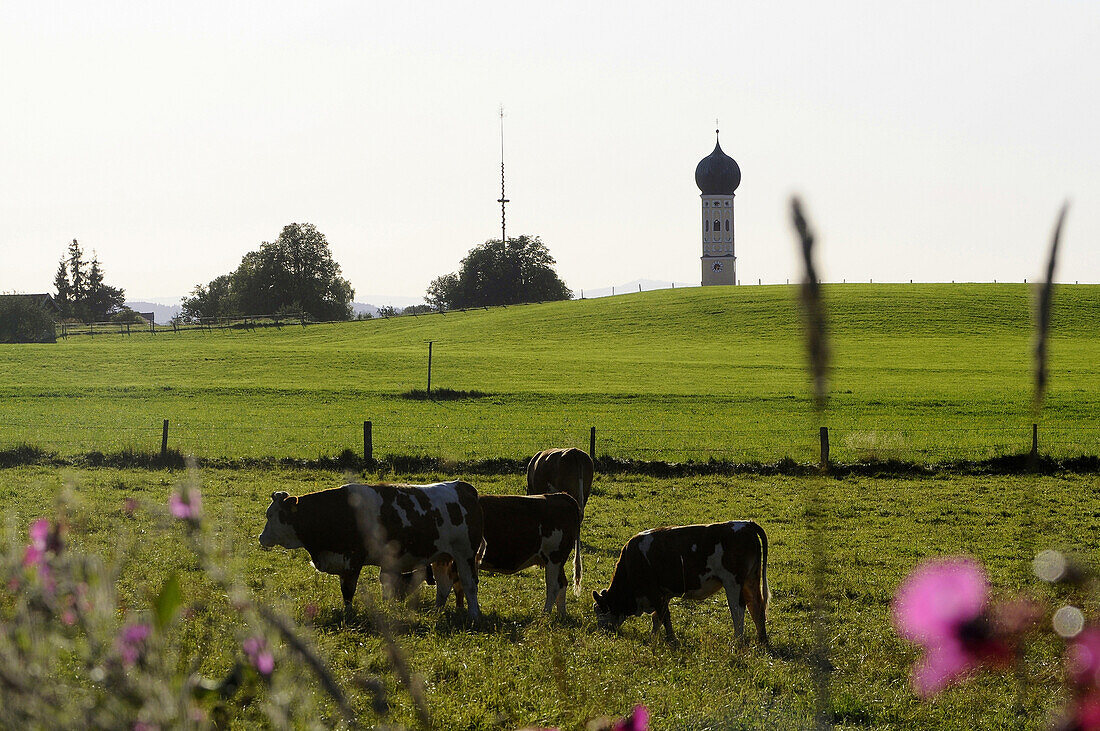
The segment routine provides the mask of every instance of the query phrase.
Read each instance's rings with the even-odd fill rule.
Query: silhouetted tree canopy
[[[48,297],[32,295],[0,295],[0,343],[40,343],[56,341],[54,313],[48,304]]]
[[[54,299],[58,306],[62,318],[77,319],[87,322],[102,322],[124,309],[124,290],[106,285],[102,268],[95,253],[90,263],[85,261],[83,251],[74,238],[68,248],[67,255],[61,258],[53,283],[57,293]]]
[[[292,223],[284,227],[275,242],[262,242],[258,250],[245,253],[236,271],[216,278],[206,285],[197,285],[190,296],[182,301],[182,312],[190,318],[303,312],[316,320],[346,320],[352,317],[352,299],[354,291],[349,282],[341,277],[341,267],[333,260],[326,237],[311,224]]]
[[[428,287],[425,299],[432,307],[440,310],[542,301],[566,300],[572,298],[572,293],[553,269],[555,261],[539,238],[522,235],[504,243],[500,240],[490,240],[472,249],[462,261],[459,272],[438,276]]]

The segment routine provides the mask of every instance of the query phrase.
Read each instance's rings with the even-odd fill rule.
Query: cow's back
[[[527,472],[527,495],[563,492],[571,495],[580,507],[582,516],[590,493],[594,470],[594,465],[590,456],[584,451],[574,448],[545,450],[535,455],[529,462]]]
[[[735,575],[743,582],[750,564],[760,556],[757,539],[759,527],[751,521],[731,521],[717,524],[680,526],[653,529],[633,536],[623,548],[622,557],[627,558],[631,569],[627,574],[633,576],[639,587],[671,596],[680,596],[701,590],[705,583],[725,571]]]
[[[348,488],[359,493],[375,515],[387,541],[396,547],[411,560],[418,559],[427,562],[442,552],[460,559],[477,552],[483,539],[484,523],[476,489],[462,481],[425,485],[349,485]]]

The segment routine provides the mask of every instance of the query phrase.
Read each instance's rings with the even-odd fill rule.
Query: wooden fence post
[[[590,429],[590,445],[589,454],[594,461],[596,458],[596,427],[592,426]]]
[[[427,398],[431,399],[431,381],[432,357],[433,341],[428,341],[429,348],[428,353],[427,376]]]
[[[162,459],[167,456],[167,444],[168,440],[169,420],[164,418],[162,428],[162,437],[161,450],[160,454]]]
[[[364,460],[369,463],[373,462],[373,449],[372,426],[372,422],[368,420],[363,422]]]
[[[828,427],[822,426],[819,431],[820,445],[820,469],[827,470],[829,466],[830,454]]]

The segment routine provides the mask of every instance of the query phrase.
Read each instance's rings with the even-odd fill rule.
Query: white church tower
[[[716,129],[716,145],[713,152],[698,163],[695,173],[696,183],[701,192],[702,214],[702,285],[733,285],[737,283],[734,226],[734,194],[741,181],[741,172],[735,160],[724,153],[718,143]]]

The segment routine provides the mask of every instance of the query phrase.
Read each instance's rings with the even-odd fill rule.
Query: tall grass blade
[[[1035,375],[1034,408],[1036,415],[1040,411],[1049,379],[1047,363],[1048,355],[1048,341],[1050,326],[1055,272],[1062,229],[1069,205],[1067,200],[1060,210],[1052,236],[1044,281],[1038,286],[1036,310]]]
[[[814,249],[815,237],[805,217],[800,199],[796,195],[791,201],[793,222],[798,236],[804,269],[804,276],[800,291],[800,299],[806,333],[810,370],[813,386],[815,408],[820,412],[825,407],[827,394],[826,389],[826,379],[829,355],[826,330],[824,308],[821,295],[819,277],[814,262]]]
[[[832,667],[830,659],[830,619],[828,609],[826,571],[828,560],[824,534],[826,515],[822,493],[822,483],[826,477],[822,475],[807,481],[805,491],[805,516],[811,560],[810,567],[811,613],[813,645],[809,661],[815,690],[815,729],[828,729],[832,727],[833,715],[830,682]],[[826,378],[828,366],[828,352],[825,317],[818,276],[814,262],[814,235],[805,217],[799,197],[793,197],[791,202],[793,223],[798,236],[805,274],[799,293],[805,328],[815,412],[820,422],[826,406]]]

